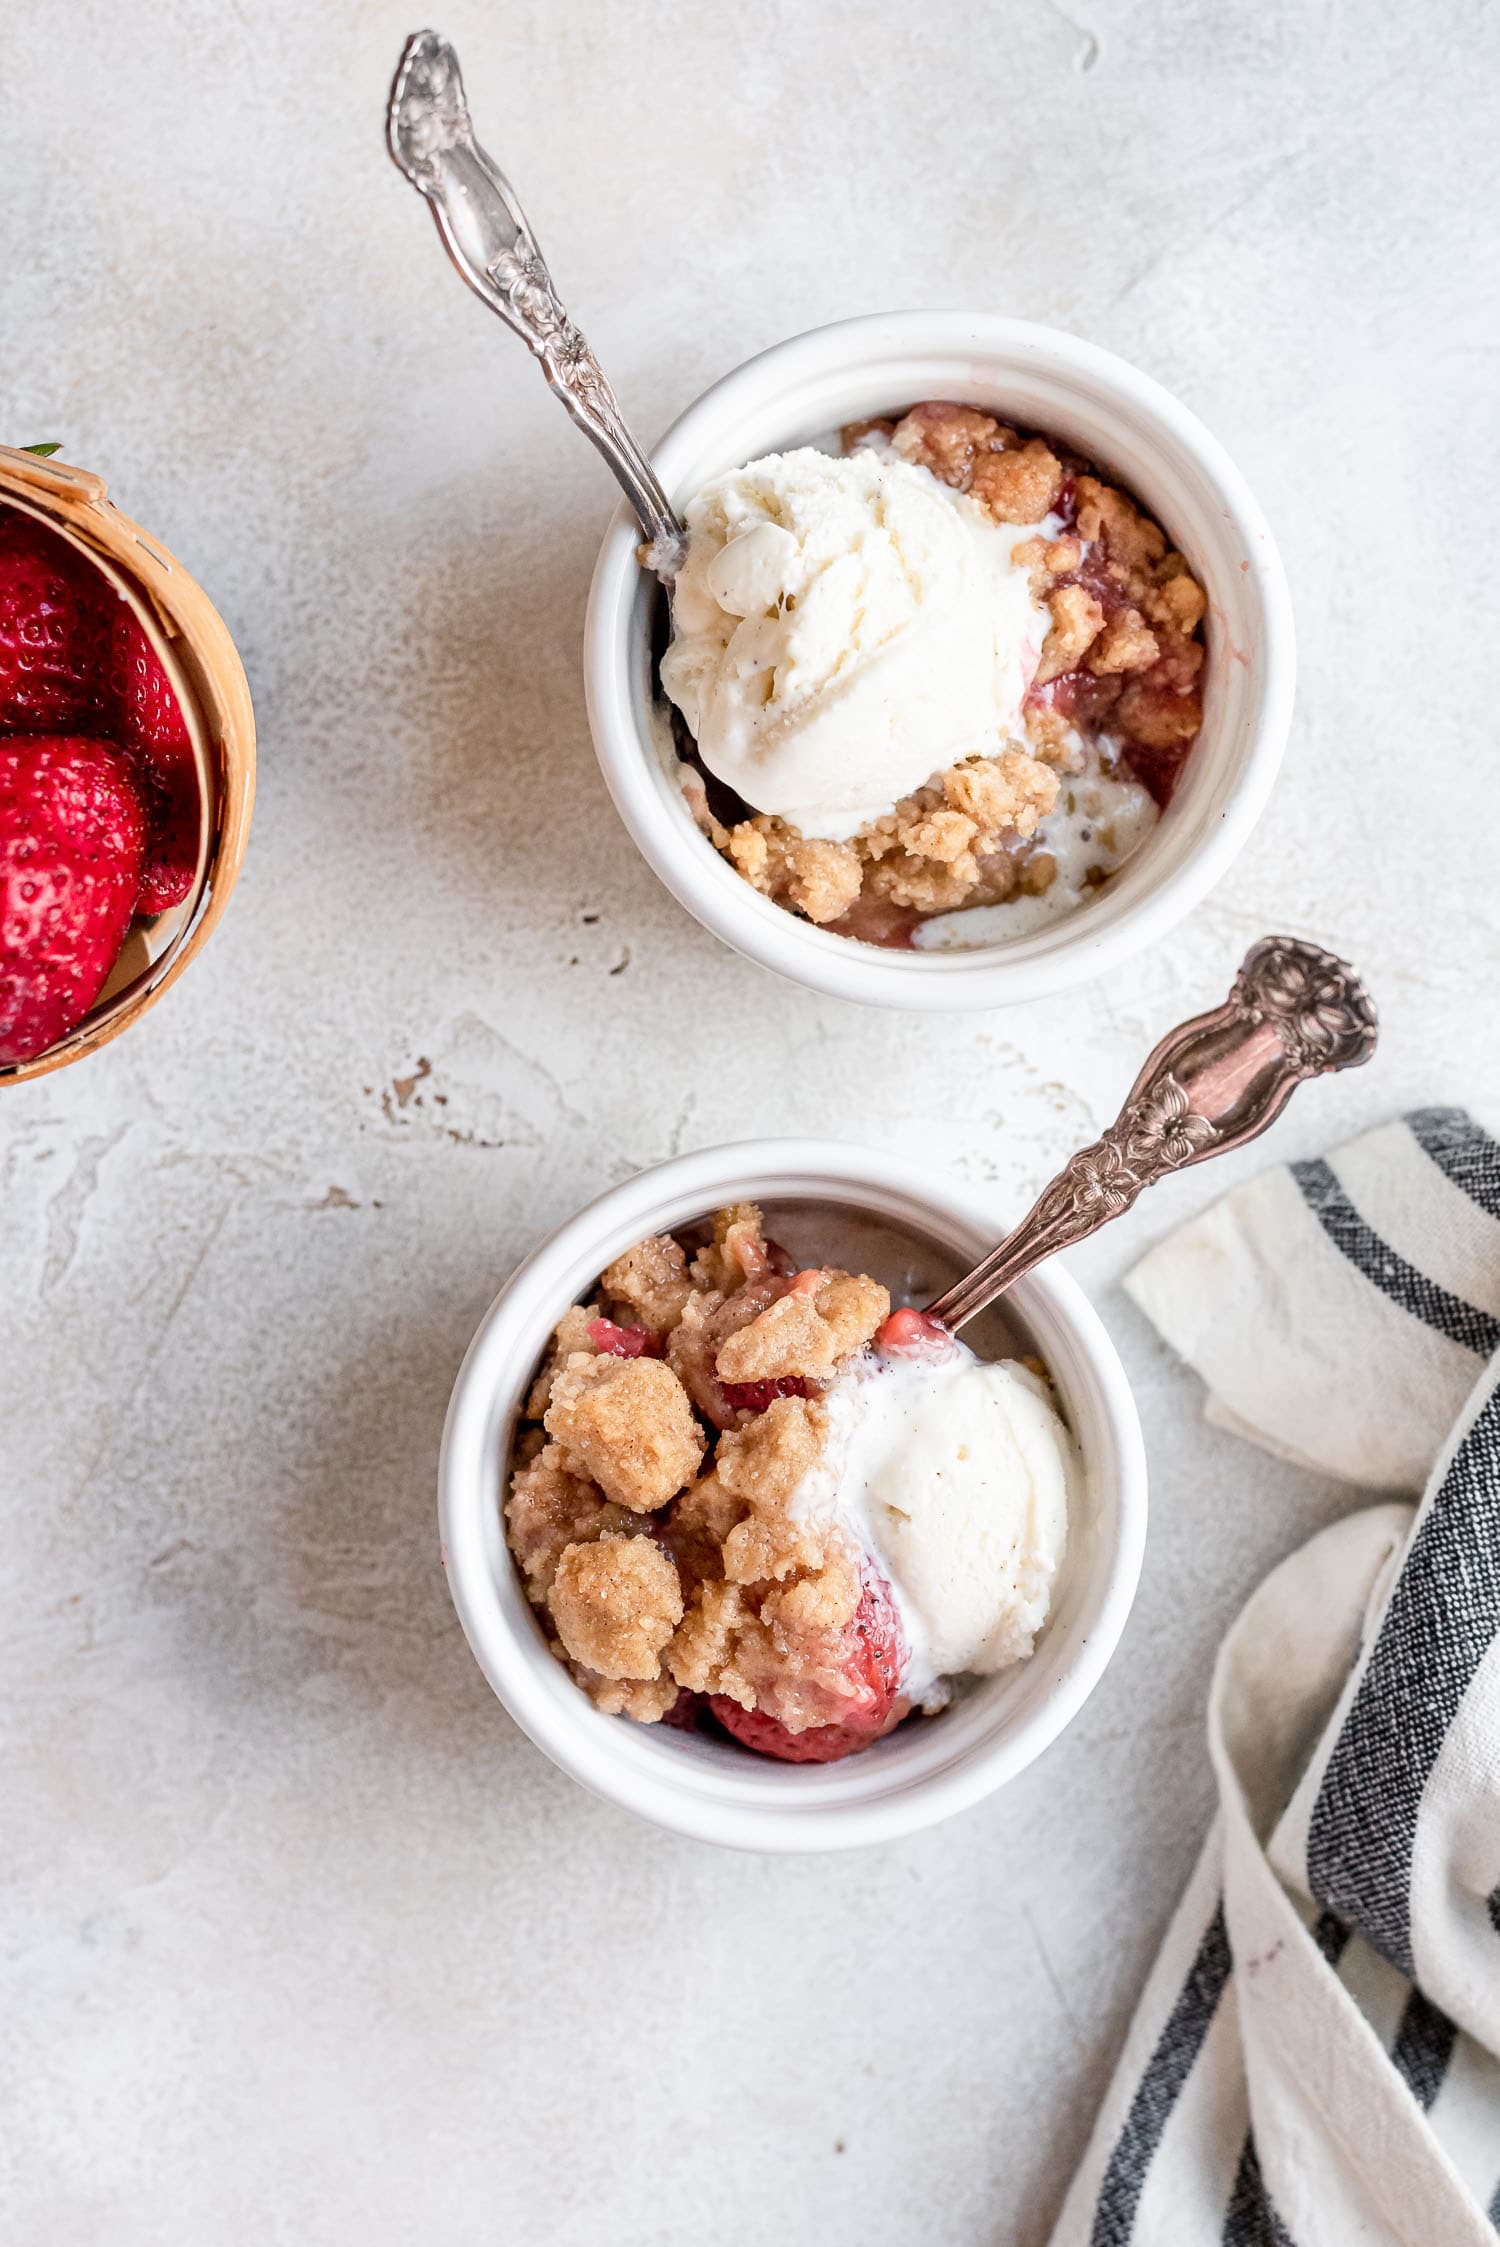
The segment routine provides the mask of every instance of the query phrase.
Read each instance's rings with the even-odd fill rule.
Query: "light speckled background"
[[[436,1554],[433,1470],[448,1385],[480,1310],[523,1251],[600,1186],[673,1150],[768,1129],[837,1130],[938,1161],[1018,1208],[1067,1149],[1107,1118],[1152,1036],[1220,991],[1248,939],[1281,924],[1336,944],[1369,971],[1386,1023],[1375,1068],[1301,1096],[1276,1141],[1294,1156],[1421,1097],[1500,1104],[1500,1063],[1471,988],[1498,963],[1492,665],[1495,303],[1484,256],[1498,168],[1490,98],[1500,33],[1479,4],[1299,6],[1290,0],[720,7],[453,0],[446,11],[488,139],[521,185],[563,285],[648,432],[735,362],[786,332],[853,311],[933,301],[1012,310],[1093,335],[1188,398],[1241,461],[1282,539],[1302,630],[1300,713],[1279,794],[1235,873],[1167,946],[1065,1004],[973,1019],[878,1017],[781,988],[701,934],[663,894],[617,828],[590,756],[577,663],[586,582],[612,490],[519,353],[447,272],[426,216],[383,159],[380,108],[409,15],[390,0],[108,6],[100,0],[13,0],[0,62],[6,435],[60,439],[199,572],[240,640],[260,712],[261,798],[241,892],[201,965],[118,1047],[4,1100],[0,1497],[5,1509],[0,2204],[19,2247],[190,2247],[801,2240],[1034,2247],[1043,2237],[1210,1803],[1200,1713],[1214,1645],[1252,1583],[1350,1497],[1203,1429],[1196,1394],[1113,1284],[1140,1246],[1225,1181],[1199,1172],[1078,1258],[1136,1380],[1153,1464],[1153,1530],[1139,1603],[1112,1672],[1067,1739],[1004,1796],[924,1838],[830,1863],[745,1860],[669,1839],[589,1800],[543,1762],[492,1701],[451,1618]]]

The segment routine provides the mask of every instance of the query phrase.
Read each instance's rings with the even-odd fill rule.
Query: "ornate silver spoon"
[[[459,274],[486,305],[520,336],[540,362],[545,379],[614,472],[646,534],[648,565],[668,583],[678,574],[687,535],[644,451],[630,434],[613,391],[584,337],[567,314],[524,213],[505,176],[475,140],[458,60],[450,43],[427,29],[408,39],[392,86],[387,115],[387,143],[396,166],[430,202],[442,240]]]
[[[1158,1044],[1139,1075],[1117,1119],[1097,1142],[1074,1155],[1017,1226],[980,1264],[928,1306],[927,1314],[953,1329],[972,1318],[1045,1257],[1081,1241],[1130,1207],[1145,1188],[1171,1173],[1242,1145],[1267,1130],[1303,1080],[1366,1063],[1377,1045],[1376,1009],[1348,964],[1312,944],[1288,937],[1266,937],[1247,953],[1225,1004],[1177,1027]]]

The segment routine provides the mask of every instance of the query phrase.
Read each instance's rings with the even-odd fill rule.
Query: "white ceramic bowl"
[[[1088,906],[1032,935],[963,952],[884,951],[819,929],[755,893],[700,833],[662,759],[652,712],[651,626],[659,595],[636,561],[639,528],[623,507],[607,536],[594,573],[585,634],[586,687],[592,732],[602,771],[626,828],[665,884],[701,923],[752,960],[821,992],[877,1004],[944,1009],[990,1007],[1048,995],[1116,966],[1180,921],[1223,874],[1263,809],[1280,761],[1293,709],[1294,631],[1285,577],[1266,522],[1233,463],[1194,415],[1154,381],[1107,351],[1059,331],[994,315],[908,311],[844,321],[794,338],[759,355],[710,389],[675,422],[653,457],[668,492],[680,506],[713,475],[760,455],[829,436],[840,424],[938,398],[970,403],[1062,439],[1119,479],[1161,523],[1202,580],[1209,599],[1204,727],[1165,817],[1121,872]]]
[[[1030,1661],[973,1687],[937,1718],[909,1723],[875,1747],[832,1766],[786,1766],[703,1736],[601,1715],[548,1651],[504,1541],[501,1510],[516,1415],[555,1321],[616,1255],[645,1235],[697,1219],[726,1203],[750,1198],[781,1209],[791,1226],[811,1221],[794,1204],[904,1229],[941,1285],[992,1247],[1004,1228],[971,1193],[884,1155],[827,1142],[768,1140],[709,1150],[669,1161],[604,1194],[539,1247],[502,1289],[481,1324],[458,1376],[447,1417],[440,1469],[440,1520],[448,1584],[471,1648],[500,1700],[537,1745],[586,1788],[664,1827],[707,1841],[766,1851],[822,1851],[886,1839],[936,1822],[992,1793],[1029,1764],[1065,1727],[1099,1679],[1119,1638],[1139,1579],[1147,1508],[1145,1462],[1137,1415],[1120,1361],[1095,1313],[1064,1272],[1043,1266],[1007,1298],[1012,1323],[1050,1367],[1085,1470],[1052,1612]]]

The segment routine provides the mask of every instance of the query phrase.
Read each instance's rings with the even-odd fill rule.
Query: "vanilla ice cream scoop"
[[[1043,1381],[1018,1362],[984,1362],[956,1339],[941,1355],[866,1355],[829,1390],[831,1501],[890,1582],[911,1649],[907,1693],[920,1701],[938,1680],[962,1673],[992,1674],[1028,1656],[1045,1619],[1067,1538],[1070,1487],[1078,1471],[1076,1449]]]
[[[1021,708],[1049,622],[1013,552],[1036,528],[1000,525],[925,469],[869,448],[839,458],[805,448],[763,458],[715,479],[688,505],[688,556],[673,589],[673,637],[661,663],[662,685],[687,722],[705,766],[760,812],[777,814],[806,836],[845,840],[947,766],[1018,738]]]

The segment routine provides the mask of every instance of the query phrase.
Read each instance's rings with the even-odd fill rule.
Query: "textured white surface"
[[[4,1933],[0,2202],[22,2247],[526,2241],[528,2247],[780,2237],[844,2247],[1037,2247],[1210,1804],[1201,1710],[1213,1647],[1268,1564],[1351,1500],[1200,1425],[1198,1395],[1112,1284],[1139,1247],[1223,1182],[1212,1168],[1165,1190],[1079,1259],[1136,1378],[1154,1467],[1153,1530],[1138,1610],[1106,1682],[1068,1738],[1007,1793],[947,1829],[848,1861],[753,1862],[672,1841],[590,1801],[543,1763],[490,1699],[449,1614],[433,1534],[434,1461],[448,1385],[481,1306],[538,1235],[606,1182],[671,1150],[765,1129],[837,1130],[924,1154],[1020,1206],[1063,1152],[1106,1120],[1151,1038],[1221,990],[1247,941],[1276,925],[1332,942],[1369,972],[1386,1030],[1372,1070],[1302,1094],[1272,1144],[1297,1155],[1420,1098],[1500,1105],[1500,1057],[1480,1021],[1498,958],[1487,528],[1495,499],[1495,296],[1477,255],[1498,181],[1490,101],[1500,30],[1477,4],[1298,7],[1294,1],[759,7],[456,0],[446,13],[487,139],[521,186],[564,287],[646,430],[777,334],[857,310],[922,301],[1004,308],[1090,333],[1180,390],[1240,459],[1282,539],[1302,629],[1300,718],[1276,803],[1232,878],[1165,948],[1054,1009],[934,1021],[866,1014],[774,985],[688,923],[623,842],[589,753],[576,658],[587,575],[613,494],[516,347],[459,287],[379,140],[384,86],[410,19],[390,0],[112,8],[97,0],[15,0],[0,61],[7,436],[60,439],[200,573],[242,644],[261,719],[261,798],[241,893],[204,959],[146,1022],[105,1054],[3,1100]],[[641,133],[648,91],[672,135]]]

